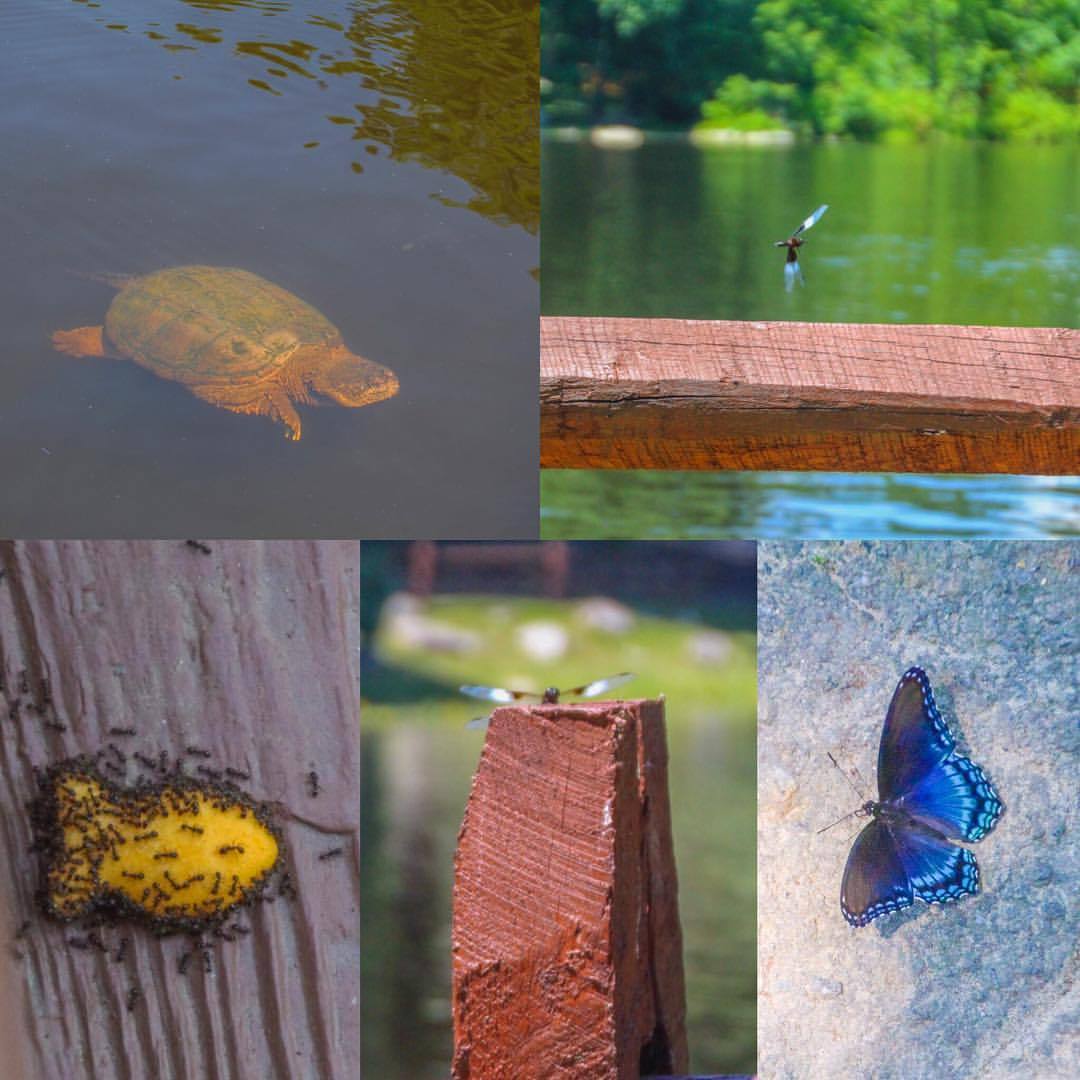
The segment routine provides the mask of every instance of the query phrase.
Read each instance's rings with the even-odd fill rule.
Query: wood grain
[[[494,712],[470,796],[456,854],[452,937],[455,1046],[453,1069],[454,1080],[635,1080],[643,1073],[687,1070],[682,948],[667,788],[667,757],[661,701],[503,707]]]
[[[210,554],[171,542],[0,542],[0,841],[6,873],[0,888],[0,930],[8,940],[0,970],[0,999],[18,1007],[5,1047],[4,1075],[35,1080],[89,1076],[97,1078],[351,1078],[359,1075],[359,828],[358,545],[351,543],[209,542]],[[242,786],[259,800],[276,803],[299,896],[255,905],[241,920],[252,933],[233,943],[216,943],[210,974],[196,960],[183,977],[176,971],[186,938],[155,939],[139,927],[105,928],[101,937],[115,950],[122,935],[130,938],[124,962],[64,943],[74,932],[39,915],[32,900],[39,875],[24,805],[35,789],[32,769],[111,742],[130,752],[177,754],[193,743],[212,751],[215,764],[250,771]],[[306,777],[312,767],[319,773],[320,796],[311,798]],[[111,738],[111,727],[134,727],[136,738]],[[318,853],[340,845],[345,856],[320,862]],[[129,1013],[125,997],[134,986],[143,997]],[[31,919],[26,936],[13,942],[13,929]],[[42,680],[47,680],[54,706],[46,705]]]
[[[690,321],[686,320],[545,317],[541,321],[541,464],[550,468],[760,469],[1048,474],[1080,472],[1080,334],[1069,329]]]

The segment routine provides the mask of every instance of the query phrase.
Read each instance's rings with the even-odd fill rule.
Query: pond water
[[[535,534],[538,157],[536,142],[536,12],[522,0],[336,0],[318,5],[271,0],[5,0],[0,15],[6,57],[1,69],[0,227],[9,244],[0,307],[6,344],[0,356],[0,536],[507,536]],[[239,267],[271,280],[323,312],[353,351],[393,369],[401,383],[396,398],[361,408],[300,406],[304,436],[293,444],[271,419],[229,413],[128,360],[75,359],[51,348],[53,330],[101,323],[114,291],[86,274],[136,274],[192,263]]]
[[[1075,146],[1041,147],[959,143],[912,146],[846,144],[698,149],[682,138],[656,138],[637,151],[599,150],[588,144],[544,139],[542,308],[545,314],[839,322],[897,322],[1076,327],[1080,321],[1080,150]],[[681,528],[663,535],[761,536],[998,535],[1075,535],[1080,508],[1076,483],[1017,477],[848,477],[805,474],[733,474],[720,478],[661,473],[647,483],[635,474],[545,476],[542,495],[545,536],[654,536],[656,499]],[[789,294],[784,290],[784,253],[772,247],[822,202],[831,208],[808,235],[801,259],[807,284]],[[627,496],[647,489],[654,501],[649,507]]]
[[[1080,535],[1080,479],[1067,477],[959,476],[769,472],[691,472],[548,470],[542,474],[541,534],[549,538],[646,539],[687,539],[720,537],[872,539],[951,538],[1036,538]]]

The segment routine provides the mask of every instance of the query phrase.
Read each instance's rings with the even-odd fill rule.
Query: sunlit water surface
[[[845,474],[777,472],[739,473],[547,470],[542,477],[541,532],[545,537],[575,539],[786,538],[1032,538],[1080,535],[1080,481],[1076,478],[988,476],[926,476],[914,474]]]
[[[527,535],[535,532],[538,163],[536,145],[535,10],[520,0],[336,0],[318,5],[281,0],[6,0],[1,7],[0,224],[6,255],[0,301],[0,536],[332,536]],[[317,307],[340,329],[349,348],[395,370],[402,386],[397,398],[360,409],[301,406],[304,436],[294,445],[270,419],[232,414],[126,360],[74,359],[52,350],[53,330],[101,323],[113,292],[84,273],[134,274],[189,263],[234,266],[260,274]]]

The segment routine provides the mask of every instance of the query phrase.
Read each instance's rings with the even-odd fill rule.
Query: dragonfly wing
[[[624,672],[594,681],[566,693],[572,694],[583,697],[595,697],[634,678],[634,673]]]
[[[461,685],[459,690],[463,695],[502,704],[507,704],[519,699],[523,695],[519,692],[512,691],[501,688],[478,685]]]
[[[481,717],[477,717],[469,721],[465,725],[467,729],[485,730],[488,726],[490,721],[490,716],[483,716]]]
[[[784,268],[785,282],[785,289],[787,293],[792,293],[797,277],[801,282],[802,278],[798,262],[796,261],[786,263]]]
[[[802,222],[792,235],[793,237],[812,227],[823,215],[828,210],[828,204],[824,204],[819,207]]]

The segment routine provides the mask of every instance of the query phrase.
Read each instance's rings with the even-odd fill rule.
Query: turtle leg
[[[293,441],[298,441],[301,437],[301,419],[288,394],[278,386],[264,392],[250,410],[270,417],[275,420],[284,424],[287,430],[286,437]]]
[[[220,386],[189,385],[188,389],[204,401],[240,414],[266,416],[284,424],[287,429],[287,437],[296,442],[301,436],[301,420],[287,393],[278,387],[265,388],[257,391],[238,392],[235,388],[226,389]]]
[[[78,357],[103,357],[107,355],[103,339],[103,326],[82,327],[69,330],[58,330],[52,334],[52,345],[59,351],[68,355]]]

